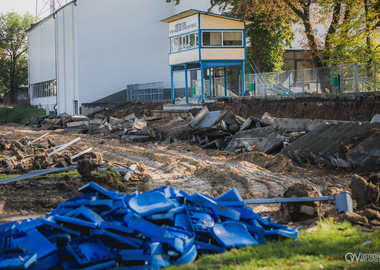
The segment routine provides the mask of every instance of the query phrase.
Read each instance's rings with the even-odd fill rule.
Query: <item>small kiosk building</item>
[[[169,64],[171,68],[171,93],[172,103],[175,102],[173,75],[174,72],[181,71],[185,71],[185,87],[186,103],[189,103],[188,78],[188,71],[193,70],[200,70],[201,92],[198,97],[203,104],[205,96],[212,96],[212,69],[221,67],[224,71],[224,95],[227,96],[227,83],[226,68],[232,66],[241,66],[241,82],[242,95],[245,96],[245,72],[246,50],[246,26],[253,22],[237,18],[191,9],[163,20],[161,21],[169,24],[169,39],[170,45],[169,60]],[[209,88],[208,95],[205,94],[205,77],[208,73],[208,86]]]

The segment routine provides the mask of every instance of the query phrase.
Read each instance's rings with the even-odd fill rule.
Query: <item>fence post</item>
[[[319,76],[318,68],[315,68],[316,76],[316,89],[317,95],[319,93],[318,86],[318,74]]]
[[[267,96],[267,75],[268,74],[264,73],[264,85],[265,89],[264,87],[265,91],[265,96]]]
[[[289,71],[288,79],[289,81],[288,86],[288,90],[290,93],[291,83],[291,71]]]
[[[257,78],[258,74],[256,74],[258,73],[254,74],[255,88],[255,95],[259,94],[258,93],[257,89],[258,91],[259,87],[258,89],[258,82]]]
[[[332,95],[334,91],[332,90],[334,89],[333,82],[334,75],[333,64],[331,67],[331,91],[330,91]]]
[[[376,94],[377,82],[377,62],[374,62],[374,91]]]
[[[339,92],[342,93],[344,92],[343,81],[343,65],[340,65],[340,80],[339,84],[340,82],[339,88]]]
[[[354,68],[355,84],[355,93],[358,94],[359,90],[359,86],[358,71],[358,67],[357,63],[354,64]]]
[[[302,78],[302,92],[304,93],[305,92],[304,87],[304,69],[301,69],[302,75],[301,74]]]

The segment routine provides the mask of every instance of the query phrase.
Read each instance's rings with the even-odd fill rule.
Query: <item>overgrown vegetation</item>
[[[172,267],[168,269],[348,269],[379,269],[380,265],[380,232],[369,233],[353,227],[347,222],[336,222],[332,220],[324,220],[319,222],[316,229],[310,233],[302,229],[297,240],[288,239],[270,242],[259,246],[252,246],[240,249],[234,249],[223,254],[203,256],[194,263],[179,267]],[[359,254],[378,254],[377,262],[357,262],[355,258],[351,261],[347,261],[345,257],[348,252],[360,256]],[[348,260],[353,257],[347,255]]]
[[[0,107],[0,123],[12,122],[13,123],[24,123],[28,121],[34,116],[42,116],[46,114],[44,109],[39,109],[35,106],[25,105],[19,105],[21,106],[9,107]]]

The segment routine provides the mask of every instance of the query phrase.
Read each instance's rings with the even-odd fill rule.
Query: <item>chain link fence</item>
[[[376,92],[380,90],[380,67],[379,63],[369,63],[359,64],[355,63],[323,68],[305,69],[299,70],[265,73],[250,74],[246,76],[246,90],[249,90],[248,95],[256,96],[279,95],[319,94],[326,93],[334,94],[345,93]]]

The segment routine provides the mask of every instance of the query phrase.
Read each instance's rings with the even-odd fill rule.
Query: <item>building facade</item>
[[[167,33],[167,25],[159,21],[190,8],[202,10],[207,10],[211,3],[207,0],[182,0],[180,6],[160,0],[77,0],[70,2],[56,11],[51,15],[32,26],[29,32],[29,92],[31,104],[43,106],[49,111],[55,110],[59,113],[75,114],[80,112],[81,103],[90,103],[124,89],[130,84],[158,82],[164,82],[170,85],[169,48]]]

